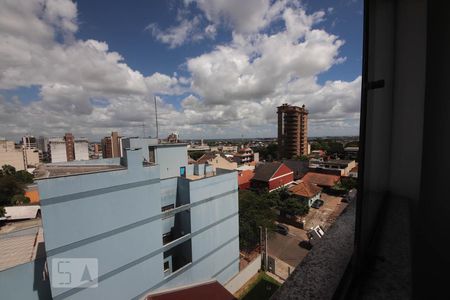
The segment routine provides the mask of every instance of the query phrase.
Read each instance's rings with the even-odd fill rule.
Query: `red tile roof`
[[[282,174],[289,173],[293,173],[292,170],[283,163],[279,162],[272,162],[268,163],[261,163],[256,166],[255,171],[255,175],[253,179],[253,180],[265,182],[270,182],[271,178],[278,174],[279,177]]]
[[[250,181],[253,177],[255,173],[254,174],[253,170],[243,170],[238,173],[238,184],[239,186],[243,184],[249,183]]]
[[[186,300],[196,300],[200,299],[215,300],[237,300],[232,294],[216,281],[186,287],[178,288],[155,294],[147,297],[146,300],[177,300],[181,299]]]
[[[289,191],[296,195],[308,198],[310,198],[318,194],[322,189],[314,184],[308,182],[303,181],[295,185],[289,189]]]
[[[339,176],[335,175],[316,173],[312,172],[309,172],[301,179],[305,182],[307,182],[315,184],[321,186],[331,187],[334,186],[337,181],[339,181]]]

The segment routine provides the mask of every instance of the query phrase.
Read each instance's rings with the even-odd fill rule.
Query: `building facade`
[[[67,161],[71,161],[75,160],[75,153],[74,136],[73,137],[72,133],[66,133],[64,136],[65,145],[66,147],[66,151]]]
[[[23,149],[23,153],[25,160],[25,164],[27,168],[34,168],[39,165],[40,161],[40,159],[39,150],[35,148],[30,148],[32,149]]]
[[[124,158],[71,162],[71,166],[104,165],[106,170],[38,180],[45,237],[45,242],[50,282],[55,268],[54,262],[61,258],[73,257],[84,258],[97,258],[98,264],[98,288],[87,288],[90,283],[80,288],[52,288],[53,299],[142,299],[153,292],[214,279],[223,284],[232,278],[239,270],[238,188],[236,171],[217,169],[215,173],[209,165],[187,165],[187,149],[185,144],[154,144],[151,139],[128,139],[123,143],[132,147],[124,151]]]
[[[15,143],[12,141],[0,140],[0,168],[4,165],[10,165],[14,167],[18,171],[25,170],[29,167],[33,168],[39,164],[39,151],[35,148],[29,148],[24,146],[24,145],[20,148],[15,148]]]
[[[324,173],[333,174],[340,176],[349,176],[350,171],[355,167],[356,167],[356,161],[354,160],[344,160],[338,159],[340,160],[331,160],[316,162],[314,162],[309,165],[310,169],[316,172]]]
[[[308,129],[308,111],[303,104],[303,107],[293,106],[287,104],[277,107],[278,121],[278,136],[279,158],[286,158],[288,159],[297,156],[308,155],[308,143],[307,139]]]
[[[17,149],[16,150],[14,141],[2,140],[0,140],[0,168],[4,165],[10,165],[14,167],[17,171],[26,169],[26,163],[24,157],[23,150],[21,149]]]
[[[37,144],[38,146],[37,139],[33,136],[29,136],[27,135],[22,137],[22,144],[24,149],[37,149]]]
[[[297,197],[304,201],[311,207],[311,206],[314,202],[316,200],[320,199],[322,189],[314,184],[313,184],[309,182],[302,181],[298,181],[300,182],[296,182],[289,190],[289,193],[293,196]]]
[[[254,153],[254,151],[250,148],[246,147],[238,150],[236,154],[235,152],[233,159],[239,164],[249,163],[255,161],[255,162],[259,162],[259,153]]]
[[[66,141],[62,138],[50,138],[48,142],[48,151],[50,160],[52,163],[63,162],[67,162]]]
[[[293,171],[283,163],[279,162],[273,162],[269,163],[266,163],[259,165],[255,168],[255,173],[251,180],[251,188],[255,189],[260,190],[264,189],[270,192],[277,189],[287,185],[293,182],[294,178]]]
[[[88,140],[83,138],[79,138],[74,140],[74,148],[75,160],[89,160],[89,145]]]
[[[101,144],[102,150],[103,158],[110,158],[121,157],[123,156],[122,149],[122,139],[118,134],[118,132],[112,132],[111,135],[102,139],[102,146]]]
[[[212,166],[215,171],[217,168],[231,170],[236,170],[237,168],[237,163],[233,161],[231,161],[222,153],[216,153],[210,152],[206,153],[196,161],[200,164],[204,164],[206,163]]]

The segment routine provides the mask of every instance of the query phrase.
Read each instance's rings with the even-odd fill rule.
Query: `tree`
[[[328,143],[329,147],[329,151],[328,149],[327,154],[343,154],[344,152],[344,147],[342,143],[336,142],[330,142]]]
[[[352,142],[348,142],[345,146],[346,147],[359,147],[359,141],[350,141]]]
[[[276,218],[276,213],[272,210],[271,205],[270,197],[262,196],[255,193],[255,192],[245,190],[239,192],[239,225],[240,247],[243,250],[252,250],[259,242],[260,236],[259,227],[266,228],[270,230],[274,230],[274,222]]]
[[[274,143],[267,145],[267,157],[270,162],[278,157],[278,144]]]
[[[24,196],[24,188],[25,184],[33,182],[33,176],[26,171],[18,171],[12,166],[8,165],[4,165],[0,171],[0,206],[19,205],[29,203],[29,198]]]
[[[19,205],[28,204],[30,203],[30,199],[24,195],[18,194],[12,197],[10,202],[14,205]]]
[[[4,208],[5,207],[0,206],[0,218],[5,216],[6,212]]]
[[[303,161],[309,161],[309,158],[307,156],[303,155],[302,155],[298,157],[298,160]]]
[[[340,188],[344,189],[348,191],[352,189],[357,188],[357,179],[352,177],[342,177],[340,181],[337,185],[338,188]]]
[[[33,175],[26,171],[22,170],[21,171],[17,171],[15,174],[15,177],[19,182],[27,184],[28,183],[33,183]]]
[[[261,160],[272,161],[278,157],[278,146],[276,143],[272,143],[265,147],[257,147],[253,148],[254,153],[255,152],[258,152]]]
[[[281,214],[286,215],[286,214],[293,215],[306,215],[309,211],[309,206],[307,205],[302,201],[296,198],[289,198],[283,201],[282,200],[280,207],[279,207]]]
[[[277,208],[279,204],[280,200],[280,196],[279,193],[275,192],[270,193],[266,190],[261,193],[260,196],[264,198],[268,205],[272,208]]]
[[[16,173],[16,168],[10,165],[4,165],[3,164],[2,169],[0,172],[0,176],[8,176],[6,175],[14,176]]]
[[[12,205],[11,200],[14,195],[23,195],[24,193],[24,189],[22,184],[15,179],[15,177],[8,175],[4,176],[0,176],[0,206],[7,206]]]
[[[281,201],[287,200],[290,196],[290,194],[288,188],[286,186],[282,186],[282,187],[278,189],[278,194]]]

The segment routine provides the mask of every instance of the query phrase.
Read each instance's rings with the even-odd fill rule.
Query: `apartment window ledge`
[[[176,246],[182,243],[191,238],[191,233],[187,233],[182,236],[169,242],[169,243],[163,245],[164,252],[165,251],[167,251]]]
[[[183,272],[192,265],[192,262],[190,262],[188,263],[177,270],[169,274],[164,276],[164,280],[168,280],[172,278],[173,277],[174,277]]]
[[[353,200],[336,221],[329,229],[320,241],[314,247],[275,294],[271,298],[271,300],[300,299],[332,299],[334,294],[349,263],[353,252],[354,243],[355,221],[356,202],[354,198]]]

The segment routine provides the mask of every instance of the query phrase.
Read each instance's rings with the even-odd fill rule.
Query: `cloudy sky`
[[[283,103],[306,105],[310,112],[309,136],[358,135],[361,71],[362,25],[362,0],[299,1],[295,0],[200,0],[138,1],[0,0],[0,136],[16,140],[25,134],[59,136],[68,131],[95,140],[116,129],[123,135],[142,135],[144,123],[146,135],[155,135],[153,97],[156,96],[161,137],[173,131],[179,132],[181,138],[247,137],[276,137],[276,107]]]

